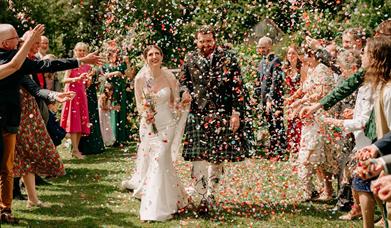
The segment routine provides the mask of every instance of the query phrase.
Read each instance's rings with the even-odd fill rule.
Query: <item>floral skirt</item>
[[[22,109],[20,125],[16,140],[17,140],[15,151],[14,170],[14,176],[22,176],[31,173],[37,174],[43,176],[60,176],[65,175],[64,165],[48,133],[44,122],[38,108],[36,101],[26,90],[21,90],[21,109]]]

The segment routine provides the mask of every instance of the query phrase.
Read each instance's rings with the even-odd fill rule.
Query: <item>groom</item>
[[[201,200],[199,210],[206,213],[214,204],[214,195],[218,186],[223,170],[222,162],[226,161],[231,162],[242,161],[245,157],[244,148],[246,133],[242,129],[244,125],[243,121],[244,111],[244,95],[239,64],[234,54],[222,48],[216,46],[215,33],[211,27],[207,26],[202,26],[195,34],[197,50],[187,54],[180,75],[180,80],[182,87],[186,87],[187,93],[183,95],[184,99],[191,94],[191,106],[187,121],[183,154],[184,160],[192,162],[192,168],[191,173],[193,185],[188,191],[194,200]]]

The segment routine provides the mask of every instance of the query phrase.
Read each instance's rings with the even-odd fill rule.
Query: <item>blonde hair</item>
[[[88,44],[87,44],[83,42],[78,42],[75,46],[73,50],[74,52],[74,58],[75,56],[75,50],[79,48],[84,49],[85,49],[87,53],[89,48]]]

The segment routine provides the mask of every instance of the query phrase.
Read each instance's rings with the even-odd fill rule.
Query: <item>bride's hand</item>
[[[155,118],[155,113],[148,111],[145,113],[147,114],[146,119],[146,121],[149,125],[150,124],[155,122],[154,116]]]
[[[192,98],[189,92],[187,91],[185,91],[182,96],[182,106],[184,106],[184,107],[190,104],[192,100]]]

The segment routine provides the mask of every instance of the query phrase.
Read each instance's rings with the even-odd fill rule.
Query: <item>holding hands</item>
[[[371,188],[372,191],[380,200],[384,201],[389,202],[391,201],[391,175],[387,175],[382,177],[372,183]]]
[[[384,168],[380,160],[378,159],[372,159],[361,162],[359,162],[356,168],[355,173],[356,174],[361,178],[364,179],[369,179],[378,176]]]
[[[182,107],[186,107],[187,106],[191,103],[192,99],[192,98],[189,92],[187,91],[185,91],[182,95],[181,103]]]
[[[377,146],[371,145],[363,148],[358,151],[355,156],[355,159],[362,161],[364,161],[373,158],[377,157],[379,154]]]

